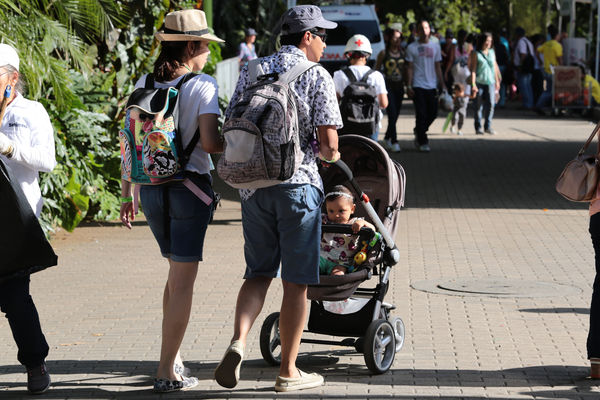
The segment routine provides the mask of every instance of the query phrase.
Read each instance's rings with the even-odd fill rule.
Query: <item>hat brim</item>
[[[154,36],[157,40],[161,41],[209,41],[221,43],[224,43],[225,41],[210,33],[198,36],[199,35],[177,34],[172,34],[161,32],[156,32]]]
[[[323,18],[316,24],[315,23],[315,27],[326,29],[333,29],[337,27],[338,25],[336,22],[330,21]]]

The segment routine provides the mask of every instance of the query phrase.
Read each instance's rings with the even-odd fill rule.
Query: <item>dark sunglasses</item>
[[[319,36],[323,43],[326,43],[327,35],[327,33],[316,32],[310,31],[311,35],[314,36]]]

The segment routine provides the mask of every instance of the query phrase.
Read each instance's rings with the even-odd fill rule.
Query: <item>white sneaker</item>
[[[393,145],[392,144],[391,139],[385,139],[383,144],[385,148],[389,150],[391,149]]]
[[[456,131],[455,127],[451,127],[450,129],[450,133],[455,134],[456,132]]]
[[[422,152],[430,152],[431,150],[430,146],[428,144],[424,144],[419,146],[419,151]]]
[[[459,130],[457,131],[457,135],[462,136],[463,134],[463,132]]]
[[[393,143],[389,149],[390,151],[395,153],[400,152],[401,152],[401,149],[398,143]]]

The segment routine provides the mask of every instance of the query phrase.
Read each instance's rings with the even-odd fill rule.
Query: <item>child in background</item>
[[[354,255],[360,250],[359,237],[357,234],[362,227],[367,227],[375,231],[375,227],[371,224],[361,218],[351,218],[356,208],[354,198],[349,189],[342,185],[336,185],[325,197],[325,204],[327,213],[323,215],[323,224],[351,224],[354,234],[326,233],[322,235],[320,246],[321,250],[320,259],[320,268],[321,274],[332,275],[343,275],[348,272],[352,272],[354,268],[353,263]]]
[[[453,91],[453,105],[452,125],[451,132],[459,135],[463,135],[461,130],[463,125],[466,118],[469,97],[465,90],[465,85],[461,83],[454,83],[452,87]]]

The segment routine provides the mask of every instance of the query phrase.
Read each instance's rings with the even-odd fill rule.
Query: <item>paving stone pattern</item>
[[[276,398],[365,399],[600,399],[599,383],[589,380],[585,348],[593,271],[593,251],[587,230],[588,220],[586,205],[568,202],[554,192],[554,182],[566,162],[573,157],[594,125],[578,118],[543,119],[499,111],[493,125],[498,135],[474,136],[471,117],[467,120],[462,137],[441,133],[442,116],[431,127],[429,154],[417,153],[412,144],[413,113],[407,106],[398,123],[403,151],[392,156],[403,164],[407,175],[407,207],[403,210],[396,238],[402,259],[393,270],[386,300],[398,306],[393,315],[402,317],[406,325],[406,341],[388,374],[371,376],[362,356],[352,349],[331,345],[302,345],[298,366],[325,375],[324,387],[290,394],[275,393],[272,388],[278,370],[262,361],[257,336],[265,316],[278,310],[282,285],[276,280],[250,337],[240,383],[233,391],[220,388],[212,378],[214,369],[230,339],[234,306],[244,267],[239,201],[236,193],[216,181],[225,198],[207,234],[204,260],[197,279],[192,318],[181,350],[186,364],[200,380],[200,386],[190,391],[160,397],[149,390],[156,369],[160,346],[161,300],[167,268],[142,217],[131,232],[115,223],[83,225],[72,233],[59,232],[51,241],[59,257],[59,266],[32,276],[32,291],[51,350],[47,363],[54,383],[49,393],[38,398],[99,399],[193,398],[204,399]],[[488,278],[568,284],[581,290],[577,294],[536,297],[450,296],[411,289],[412,282]],[[16,360],[16,350],[6,319],[0,319],[0,399],[30,398],[25,394],[26,375]],[[327,338],[309,333],[306,337]]]

